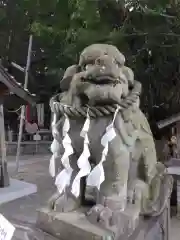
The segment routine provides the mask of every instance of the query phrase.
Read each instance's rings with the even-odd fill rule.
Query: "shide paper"
[[[55,160],[57,156],[57,154],[59,150],[59,144],[57,140],[56,139],[56,138],[58,134],[57,125],[56,127],[57,119],[57,114],[55,114],[53,115],[52,128],[52,134],[54,138],[54,139],[51,145],[51,151],[53,155],[52,156],[50,160],[49,171],[51,176],[54,177],[55,177],[56,172],[55,165]]]
[[[104,148],[103,150],[101,159],[98,165],[96,165],[89,175],[87,179],[87,185],[90,186],[97,187],[98,191],[99,190],[101,185],[104,181],[105,179],[105,175],[103,166],[103,162],[106,160],[108,152],[109,143],[116,137],[116,133],[114,127],[114,122],[117,114],[119,110],[119,108],[118,107],[114,115],[114,117],[112,122],[108,127],[107,125],[106,131],[101,140],[101,144],[102,144]]]
[[[82,177],[86,176],[90,173],[91,169],[91,166],[88,159],[89,159],[90,155],[89,146],[88,146],[89,144],[88,133],[90,125],[90,119],[88,114],[87,112],[87,117],[82,130],[80,136],[84,138],[84,146],[83,151],[79,158],[77,162],[77,164],[79,168],[80,169],[73,182],[72,187],[72,194],[76,197],[78,197],[80,193],[80,181]]]
[[[64,148],[64,153],[61,159],[61,162],[64,168],[57,176],[55,181],[55,185],[56,185],[59,192],[60,193],[62,193],[65,189],[70,183],[70,181],[73,169],[71,167],[69,161],[69,156],[73,154],[74,152],[74,151],[71,144],[71,140],[68,134],[70,127],[70,123],[68,118],[66,114],[65,116],[65,121],[63,127],[63,139],[62,143]]]
[[[11,240],[13,236],[15,231],[15,227],[1,214],[0,215],[0,240]]]
[[[94,167],[91,172],[91,166],[89,162],[90,153],[89,146],[88,132],[90,127],[90,118],[87,112],[87,117],[83,127],[80,134],[81,137],[84,138],[84,144],[83,151],[78,160],[77,159],[77,164],[79,168],[79,171],[74,180],[72,184],[71,193],[77,198],[80,194],[80,184],[81,178],[87,176],[87,185],[95,187],[99,190],[101,185],[105,179],[105,175],[103,166],[103,162],[106,161],[107,156],[108,152],[109,144],[116,136],[116,133],[114,127],[114,122],[117,114],[120,108],[117,108],[112,121],[106,128],[106,131],[101,140],[101,143],[104,148],[102,154],[100,162]],[[73,170],[70,165],[69,160],[69,156],[71,156],[74,152],[69,134],[68,133],[70,129],[70,122],[67,116],[65,114],[65,119],[62,131],[63,137],[62,143],[64,148],[64,153],[61,159],[61,162],[64,168],[56,177],[55,184],[59,192],[61,193],[65,190],[66,186],[69,186]],[[54,114],[52,125],[52,129],[54,140],[51,146],[51,150],[53,155],[50,161],[50,172],[51,176],[55,177],[55,160],[58,155],[58,153],[60,146],[59,142],[56,139],[58,135],[57,124],[57,116]]]

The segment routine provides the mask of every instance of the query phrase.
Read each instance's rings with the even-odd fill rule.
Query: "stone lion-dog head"
[[[125,57],[115,46],[103,44],[94,44],[84,49],[80,56],[79,63],[78,65],[74,65],[68,68],[65,73],[61,85],[62,89],[68,91],[66,95],[61,98],[61,102],[65,102],[73,106],[81,106],[85,104],[92,106],[104,104],[120,103],[122,99],[128,95],[129,91],[134,85],[134,75],[132,70],[124,65],[125,61]]]

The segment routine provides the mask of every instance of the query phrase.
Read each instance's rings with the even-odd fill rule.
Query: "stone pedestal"
[[[109,240],[113,239],[112,233],[111,233],[96,226],[92,224],[86,219],[85,215],[82,209],[82,211],[67,213],[58,213],[50,211],[49,210],[44,208],[38,211],[38,216],[37,227],[48,233],[61,240],[67,240],[71,239],[76,240],[105,240],[105,239]]]
[[[76,240],[111,240],[115,239],[112,232],[105,230],[90,223],[86,218],[83,212],[84,210],[70,213],[58,213],[50,211],[45,208],[38,211],[38,216],[37,227],[44,231],[61,240],[67,240],[71,239]],[[139,222],[138,226],[131,236],[121,236],[118,240],[169,240],[169,207],[165,207],[164,212],[159,216],[145,219],[146,218],[141,218]]]

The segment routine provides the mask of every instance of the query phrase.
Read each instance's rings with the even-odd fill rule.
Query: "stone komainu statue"
[[[93,169],[99,167],[99,176],[94,176],[94,178],[103,178],[99,185],[95,183],[94,188],[98,189],[97,193],[94,197],[94,205],[87,214],[88,219],[94,223],[104,226],[109,229],[114,229],[114,226],[122,225],[122,219],[131,229],[140,214],[152,216],[158,214],[166,203],[170,194],[171,187],[166,187],[172,185],[172,180],[166,174],[166,169],[162,164],[157,162],[156,152],[153,137],[147,119],[141,111],[139,107],[139,97],[141,93],[141,84],[134,80],[134,75],[132,70],[125,66],[125,57],[118,50],[115,46],[103,44],[94,44],[84,49],[85,50],[81,53],[78,65],[73,65],[67,69],[61,82],[62,93],[52,98],[50,102],[51,109],[55,117],[52,127],[54,127],[54,136],[57,147],[52,149],[54,158],[53,159],[58,167],[56,169],[57,179],[60,172],[64,176],[58,184],[63,185],[64,179],[68,180],[64,184],[64,188],[59,188],[57,183],[58,191],[50,200],[49,205],[51,209],[61,212],[67,212],[75,210],[84,204],[85,200],[86,185],[88,176]],[[80,134],[87,116],[90,121],[90,127],[87,131],[89,151],[85,156],[84,161],[89,161],[91,168],[90,172],[83,164],[78,164],[78,160],[82,154],[85,141]],[[108,149],[105,155],[105,160],[100,163],[103,151],[106,147],[101,144],[102,138],[107,131],[107,126],[111,126],[115,133],[115,137],[108,141]],[[62,157],[65,151],[65,135],[62,130],[69,120],[70,128],[66,132],[71,140],[71,150],[67,151],[67,158],[70,164],[64,164]],[[77,175],[84,167],[84,172],[80,178],[80,193],[74,196],[72,187]],[[63,170],[68,170],[68,166],[71,171],[69,171],[70,180],[65,177]],[[114,121],[112,121],[114,115]]]

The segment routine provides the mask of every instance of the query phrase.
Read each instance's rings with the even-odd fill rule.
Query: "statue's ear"
[[[68,67],[65,72],[63,78],[60,82],[60,88],[62,92],[67,91],[69,89],[72,79],[75,74],[79,72],[79,66],[77,65],[73,65],[69,67]]]
[[[122,69],[123,74],[125,75],[128,81],[129,87],[131,90],[134,86],[134,72],[129,67],[123,66]]]

